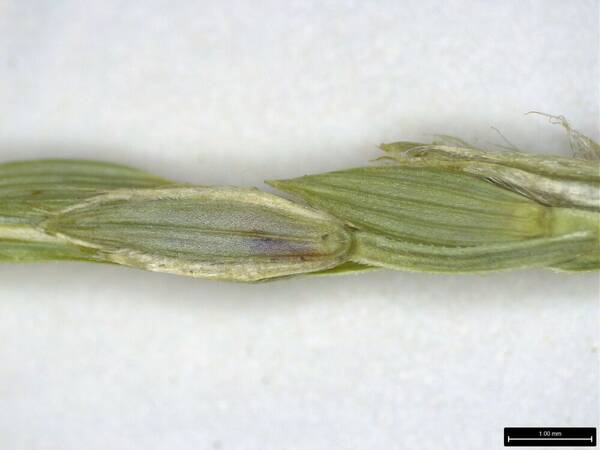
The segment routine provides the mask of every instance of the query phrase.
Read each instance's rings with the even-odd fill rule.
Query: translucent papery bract
[[[236,281],[256,281],[270,278],[329,269],[346,261],[353,237],[339,221],[329,215],[254,189],[222,187],[168,188],[117,190],[96,197],[61,212],[43,224],[43,228],[47,233],[61,237],[75,244],[96,249],[108,261],[155,271]]]

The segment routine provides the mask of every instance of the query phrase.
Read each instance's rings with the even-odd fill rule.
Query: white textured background
[[[185,449],[501,449],[504,426],[599,426],[599,279],[597,274],[562,275],[535,270],[484,276],[438,276],[384,272],[344,278],[300,279],[248,286],[182,278],[117,267],[67,263],[0,266],[0,450]],[[431,133],[455,134],[479,144],[500,141],[489,125],[494,125],[519,146],[536,151],[565,152],[564,132],[539,117],[521,115],[531,109],[566,115],[583,133],[599,138],[599,4],[597,0],[482,1],[240,1],[0,0],[0,161],[41,157],[94,158],[126,163],[186,182],[261,186],[262,179],[295,176],[358,165],[377,155],[375,144],[396,139],[428,139]]]

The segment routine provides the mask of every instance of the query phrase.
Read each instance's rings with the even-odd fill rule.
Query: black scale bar
[[[596,447],[596,428],[556,427],[543,428],[525,427],[516,427],[512,428],[504,428],[504,447],[530,447],[541,446],[550,447],[554,446],[558,447],[562,446],[577,447]]]

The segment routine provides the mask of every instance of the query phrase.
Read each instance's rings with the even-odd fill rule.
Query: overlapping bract
[[[77,260],[114,263],[156,271],[234,281],[257,281],[301,274],[321,275],[350,273],[381,268],[440,273],[472,273],[531,267],[544,267],[568,271],[600,270],[600,168],[598,144],[570,128],[563,118],[553,118],[568,129],[573,150],[589,159],[534,156],[515,151],[496,153],[479,150],[458,139],[446,137],[434,144],[399,142],[382,146],[387,164],[267,182],[305,202],[308,207],[255,189],[182,185],[127,167],[102,162],[49,160],[0,164],[0,262],[25,262],[51,260]]]

